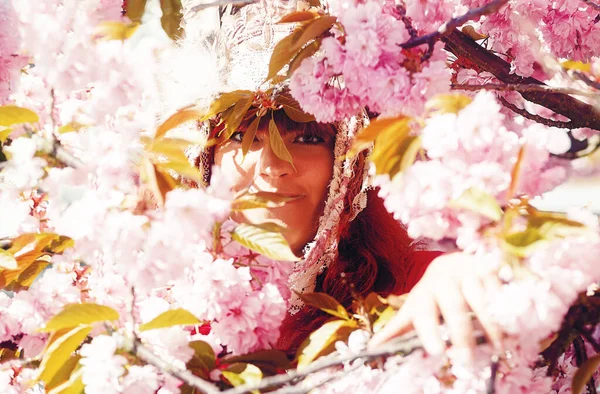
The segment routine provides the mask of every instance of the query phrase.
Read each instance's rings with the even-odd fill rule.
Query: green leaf
[[[535,228],[528,227],[526,230],[512,233],[505,236],[503,240],[503,244],[508,251],[514,255],[520,257],[528,257],[537,247],[541,245],[541,242],[545,240],[541,233]]]
[[[327,355],[333,351],[335,342],[340,341],[346,341],[352,331],[357,328],[357,323],[352,320],[335,320],[326,323],[308,337],[298,350],[298,369],[300,370],[305,367],[318,358]]]
[[[126,16],[133,22],[141,23],[141,20],[145,10],[147,0],[127,0],[125,4],[126,4]]]
[[[223,376],[235,387],[240,386],[246,384],[254,385],[259,383],[263,376],[261,370],[257,367],[251,364],[243,363],[237,363],[229,366],[227,369],[222,371]],[[259,393],[258,389],[251,392],[254,393]]]
[[[269,138],[270,146],[273,151],[280,159],[290,163],[294,167],[294,171],[296,170],[293,161],[292,157],[285,144],[274,120],[272,118],[269,122]]]
[[[316,307],[329,314],[340,318],[346,320],[350,319],[348,312],[338,301],[331,296],[325,293],[319,292],[314,293],[308,293],[304,294],[300,293],[297,293],[300,298],[307,304]]]
[[[169,310],[157,316],[149,322],[140,325],[139,329],[141,332],[150,330],[170,327],[178,325],[197,325],[203,323],[187,310],[179,308],[180,309],[175,309]]]
[[[72,374],[68,381],[48,391],[48,394],[80,394],[84,393],[85,386],[84,385],[82,379],[83,370],[80,367],[76,372]]]
[[[463,192],[460,197],[452,201],[448,204],[450,208],[466,209],[479,214],[495,222],[499,221],[501,219],[503,212],[495,197],[480,189],[473,187]]]
[[[586,383],[590,380],[594,373],[600,366],[600,354],[596,354],[585,361],[574,374],[572,382],[572,394],[579,394],[583,393],[586,388]]]
[[[43,353],[44,355],[39,368],[40,371],[39,380],[46,382],[51,382],[54,377],[69,359],[71,355],[83,342],[92,329],[90,325],[81,325],[63,333],[51,343]],[[54,335],[60,334],[56,332]]]
[[[181,37],[182,30],[181,27],[181,21],[183,16],[182,11],[182,7],[181,0],[160,0],[161,10],[162,8],[161,24],[164,30],[171,39],[175,40]]]
[[[18,264],[16,258],[9,252],[3,249],[0,249],[0,268],[10,270],[14,270],[18,268]]]
[[[380,331],[396,314],[397,313],[396,309],[390,306],[389,306],[383,310],[377,319],[373,324],[373,332],[376,333]]]
[[[102,321],[113,321],[119,319],[119,315],[117,311],[109,307],[92,303],[87,303],[83,304],[72,304],[67,306],[50,320],[40,332],[50,332],[78,326],[82,324],[89,324]]]
[[[256,117],[250,124],[244,134],[242,141],[242,151],[244,158],[251,147],[256,135],[261,119],[261,117]]]
[[[286,197],[274,193],[264,192],[257,192],[255,193],[250,193],[244,194],[236,198],[232,203],[231,207],[232,211],[238,211],[257,208],[275,208],[284,206],[288,202],[294,201],[300,197]]]
[[[244,246],[271,259],[283,261],[298,261],[299,259],[291,250],[285,238],[279,233],[265,230],[253,225],[243,224],[239,224],[232,233],[232,239]]]
[[[216,365],[216,360],[214,352],[211,346],[206,342],[198,340],[190,342],[189,345],[194,351],[194,355],[186,364],[187,369],[196,375],[209,380],[209,375]]]
[[[39,121],[39,117],[34,111],[21,107],[9,105],[5,106],[0,106],[0,127],[6,127],[11,126],[16,124],[29,123],[35,123]]]

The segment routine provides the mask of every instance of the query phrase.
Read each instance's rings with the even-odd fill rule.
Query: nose
[[[267,140],[263,146],[260,155],[259,171],[261,176],[265,177],[278,178],[289,175],[293,170],[292,165],[288,162],[280,158],[271,147],[270,141]]]

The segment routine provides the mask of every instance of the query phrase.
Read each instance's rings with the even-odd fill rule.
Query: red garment
[[[331,316],[313,307],[306,306],[294,315],[288,315],[282,324],[281,329],[281,334],[275,348],[285,351],[292,358],[295,354],[297,349],[307,336],[331,318]],[[409,292],[421,278],[425,272],[429,264],[438,256],[443,252],[433,251],[414,251],[411,255],[406,273],[406,279],[398,293],[398,295]],[[379,289],[373,289],[376,293]],[[349,304],[344,306],[348,308]]]

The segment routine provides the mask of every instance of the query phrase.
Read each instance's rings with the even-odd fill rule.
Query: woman
[[[369,120],[362,114],[335,125],[292,121],[281,108],[271,102],[263,106],[258,99],[260,94],[255,97],[253,109],[226,142],[197,155],[196,162],[204,171],[208,182],[211,165],[216,164],[232,179],[236,190],[247,189],[270,192],[292,200],[283,207],[254,209],[233,217],[236,221],[253,223],[277,220],[286,225],[284,235],[294,252],[303,258],[296,266],[289,285],[297,292],[325,291],[348,307],[354,294],[364,295],[374,291],[385,294],[402,294],[410,291],[403,307],[387,326],[372,339],[370,346],[377,346],[393,337],[414,329],[428,352],[435,354],[442,352],[446,346],[439,329],[441,316],[449,329],[451,342],[468,363],[474,345],[473,320],[475,316],[492,342],[500,349],[501,334],[484,311],[485,300],[499,285],[495,275],[478,272],[473,257],[463,254],[440,255],[434,252],[419,251],[404,229],[384,208],[375,190],[368,191],[369,179],[364,156],[346,157],[354,135]],[[207,14],[197,19],[189,13],[186,22],[186,37],[182,40],[181,53],[185,53],[185,67],[193,68],[193,56],[204,71],[204,81],[195,87],[189,80],[181,83],[181,89],[170,100],[176,106],[191,101],[188,93],[201,91],[206,104],[220,93],[238,89],[263,90],[269,59],[276,42],[290,32],[288,26],[275,24],[281,15],[297,7],[295,2],[282,1],[277,3],[263,2],[240,8],[229,7],[219,12],[220,39],[208,39],[200,27],[206,24]],[[307,306],[297,298],[292,301],[290,315],[284,323],[278,347],[292,352],[308,334],[324,322],[327,316]],[[247,155],[243,154],[242,144],[246,130],[264,108],[272,108],[272,116],[263,116]],[[280,133],[292,159],[281,154],[271,123]],[[177,67],[184,63],[180,57],[171,57]],[[222,124],[211,128],[214,134],[221,132]],[[276,101],[278,94],[276,90],[269,98]],[[199,56],[200,49],[213,48]]]

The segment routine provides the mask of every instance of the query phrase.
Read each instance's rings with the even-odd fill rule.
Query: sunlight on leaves
[[[40,332],[51,332],[66,328],[74,327],[83,324],[89,324],[104,321],[113,321],[119,319],[119,315],[117,311],[110,307],[92,303],[87,303],[83,304],[74,304],[68,305],[59,313],[49,320]]]
[[[262,229],[256,226],[245,224],[239,224],[232,233],[232,239],[244,246],[271,259],[283,261],[299,261],[298,257],[294,255],[283,235],[277,232],[273,232]]]
[[[197,325],[203,323],[191,313],[184,309],[180,308],[169,310],[159,315],[150,321],[139,326],[141,332],[150,330],[170,327],[178,325]]]

